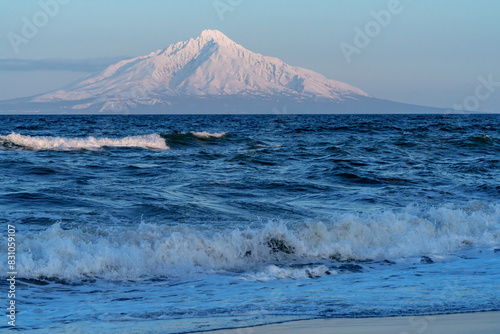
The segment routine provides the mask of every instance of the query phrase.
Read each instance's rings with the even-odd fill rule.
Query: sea
[[[187,333],[309,319],[425,315],[500,310],[500,115],[270,115],[34,115],[0,116],[0,217],[2,237],[0,248],[3,277],[8,277],[8,226],[15,228],[15,330],[31,333]],[[9,283],[4,278],[0,284],[4,314],[0,331],[8,330]],[[408,333],[420,333],[410,322]]]

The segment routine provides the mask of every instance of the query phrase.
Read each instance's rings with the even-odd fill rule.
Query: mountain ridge
[[[295,66],[289,65],[277,58],[265,56],[248,50],[230,39],[218,30],[204,30],[197,38],[172,44],[165,48],[146,55],[123,60],[109,66],[104,70],[59,90],[39,95],[33,98],[30,102],[46,102],[79,101],[85,102],[74,106],[74,110],[82,109],[104,102],[103,109],[120,109],[120,106],[149,105],[168,102],[168,97],[193,96],[205,96],[286,97],[298,100],[330,100],[341,101],[362,96],[367,97],[371,96],[361,90],[345,83],[329,79],[318,73]]]
[[[248,50],[217,30],[204,30],[198,37],[175,43],[146,55],[121,60],[99,71],[58,90],[30,97],[10,100],[0,102],[0,113],[7,114],[31,113],[50,114],[93,114],[97,113],[144,114],[304,114],[315,114],[336,113],[340,114],[429,113],[445,113],[449,111],[442,109],[405,104],[376,98],[351,85],[330,79],[316,72],[287,64],[278,58],[265,56]]]

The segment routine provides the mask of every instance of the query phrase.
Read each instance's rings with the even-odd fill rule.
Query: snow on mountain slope
[[[188,96],[223,96],[265,97],[284,96],[300,100],[324,100],[341,101],[361,96],[369,98],[369,95],[357,88],[344,83],[328,79],[322,75],[299,67],[291,66],[278,59],[254,53],[237,44],[217,30],[205,30],[197,38],[171,45],[165,49],[153,52],[148,55],[120,61],[110,66],[103,71],[71,85],[62,90],[55,91],[35,97],[32,102],[81,101],[81,104],[76,103],[73,109],[82,109],[95,104],[103,104],[103,109],[115,110],[136,105],[153,105],[157,103],[168,103],[169,97]]]

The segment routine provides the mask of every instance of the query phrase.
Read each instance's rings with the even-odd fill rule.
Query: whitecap
[[[225,132],[216,133],[202,132],[191,132],[192,135],[199,138],[205,138],[203,139],[210,138],[221,138],[227,135],[227,133]]]
[[[90,150],[105,147],[136,147],[149,149],[162,150],[169,149],[164,139],[159,134],[154,134],[139,136],[130,136],[122,138],[95,138],[91,136],[83,138],[74,137],[74,138],[43,136],[35,136],[23,135],[13,132],[6,136],[0,136],[0,140],[12,144],[36,150],[57,150],[64,151],[84,149]]]
[[[45,230],[18,234],[18,271],[22,277],[55,277],[65,279],[79,279],[87,277],[100,277],[110,279],[139,279],[155,277],[184,276],[199,273],[212,273],[222,271],[253,273],[261,278],[286,278],[299,279],[309,275],[321,276],[327,273],[325,267],[294,269],[282,269],[291,264],[309,263],[330,264],[340,261],[359,261],[410,258],[426,254],[436,259],[440,256],[477,246],[497,247],[500,242],[500,205],[473,202],[468,207],[460,208],[451,206],[433,207],[410,206],[403,209],[354,214],[350,213],[334,213],[330,219],[296,224],[274,221],[256,227],[218,229],[207,226],[176,226],[142,223],[136,226],[102,227],[96,230],[82,227],[65,230],[60,224],[55,224]]]

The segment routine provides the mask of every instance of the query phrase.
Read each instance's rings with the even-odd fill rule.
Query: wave
[[[194,136],[200,138],[221,138],[227,135],[227,133],[225,132],[216,133],[202,132],[189,132]]]
[[[263,270],[256,273],[247,274],[242,277],[242,280],[257,281],[264,282],[279,279],[291,279],[296,280],[317,278],[338,273],[335,269],[330,268],[324,265],[310,266],[305,266],[301,268],[280,267],[275,265],[269,265]]]
[[[169,142],[176,142],[181,143],[185,142],[188,143],[193,141],[218,139],[226,137],[229,134],[226,132],[215,133],[205,132],[196,132],[193,131],[189,132],[181,132],[165,133],[160,135]]]
[[[207,132],[184,132],[162,133],[161,136],[163,137],[170,147],[185,146],[197,146],[203,143],[208,142],[215,142],[221,139],[226,138],[229,134],[226,132],[213,133]]]
[[[474,246],[497,246],[500,241],[500,204],[490,205],[474,202],[464,208],[446,206],[434,208],[410,206],[398,211],[383,211],[356,214],[336,213],[328,220],[295,224],[273,221],[259,227],[213,229],[208,226],[169,226],[142,222],[138,225],[126,227],[85,227],[64,229],[59,222],[42,231],[18,234],[18,271],[22,277],[31,278],[49,277],[68,280],[92,277],[116,280],[179,276],[226,271],[245,273],[246,277],[253,271],[254,279],[262,280],[264,276],[297,278],[329,274],[324,265],[330,266],[330,273],[335,274],[335,264],[348,262],[394,260],[413,257],[443,255]],[[286,272],[279,268],[294,268],[301,263],[315,263],[319,266]]]
[[[13,145],[36,150],[59,150],[64,151],[86,149],[90,150],[105,147],[136,147],[148,149],[163,150],[169,149],[165,141],[160,135],[156,134],[137,136],[130,136],[122,138],[102,138],[98,139],[91,136],[83,138],[71,138],[59,137],[22,135],[14,132],[6,136],[0,136],[0,140],[5,145]]]

